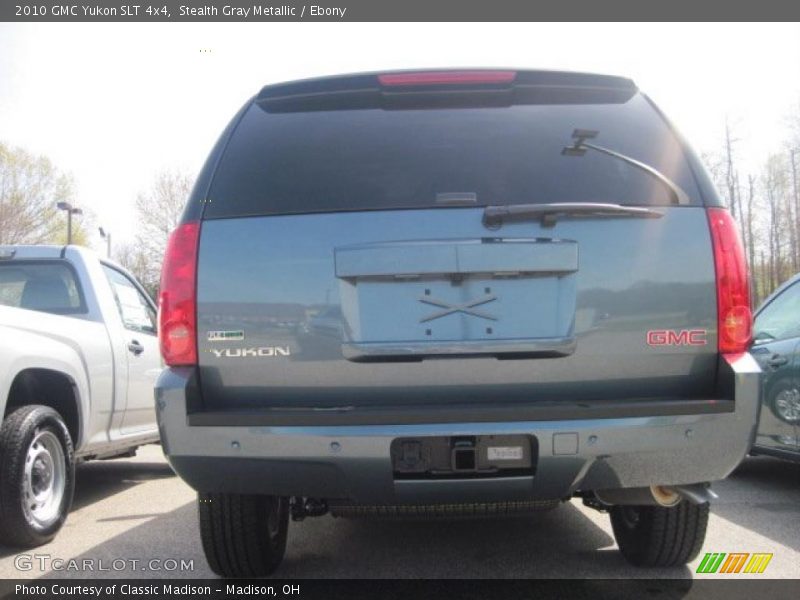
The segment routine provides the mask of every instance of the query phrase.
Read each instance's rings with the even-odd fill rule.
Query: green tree
[[[56,203],[62,201],[74,201],[74,183],[71,177],[57,169],[47,157],[35,155],[23,149],[0,142],[0,244],[66,244],[66,216],[56,208]],[[73,217],[73,243],[86,244],[88,239],[87,230],[91,215]]]

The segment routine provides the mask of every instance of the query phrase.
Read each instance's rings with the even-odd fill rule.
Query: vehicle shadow
[[[493,519],[407,520],[388,521],[339,519],[327,516],[290,524],[286,558],[276,574],[281,579],[306,578],[385,578],[398,579],[483,578],[648,579],[689,579],[692,573],[686,568],[641,570],[627,564],[615,549],[613,539],[574,505],[567,503],[552,511],[521,517]],[[131,528],[73,558],[81,565],[84,559],[101,560],[107,565],[118,559],[148,559],[193,561],[192,569],[172,571],[143,570],[141,561],[136,567],[94,573],[92,577],[137,578],[203,578],[215,576],[207,567],[199,537],[195,502],[190,502],[172,511]],[[61,571],[44,574],[44,578],[81,578],[86,573]],[[670,585],[679,592],[669,597],[682,597],[691,586],[691,580]]]
[[[616,550],[614,540],[572,503],[566,503],[553,510],[514,518],[426,520],[359,520],[326,518],[308,520],[296,525],[290,533],[290,549],[279,574],[286,577],[421,578],[654,578],[688,578],[691,572],[685,568],[640,571],[630,566]],[[308,533],[298,535],[301,528]],[[357,562],[348,558],[358,556]]]
[[[74,497],[71,512],[77,511],[104,499],[122,492],[146,481],[176,476],[167,463],[163,462],[149,462],[121,459],[105,460],[80,463],[76,466],[76,476]],[[16,555],[21,551],[17,548],[12,548],[0,545],[0,559]],[[137,515],[130,518],[140,518],[148,515]]]
[[[214,574],[208,569],[202,552],[197,525],[196,503],[192,501],[131,528],[78,555],[69,557],[77,565],[92,564],[91,571],[64,569],[43,574],[39,579],[104,578],[210,578]]]
[[[730,479],[738,480],[758,486],[762,489],[768,487],[800,494],[800,462],[792,462],[776,458],[759,456],[745,458],[731,475]]]
[[[712,504],[713,514],[774,541],[800,551],[800,485],[800,464],[767,457],[750,457],[745,459],[728,479],[713,485],[721,498]]]
[[[177,476],[166,462],[142,462],[114,459],[102,461],[95,461],[79,464],[76,469],[76,484],[72,510],[79,510],[109,496],[116,494],[146,481],[173,477]]]

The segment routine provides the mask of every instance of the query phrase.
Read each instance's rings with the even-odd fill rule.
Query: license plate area
[[[365,343],[396,342],[406,343],[475,342],[489,343],[499,340],[553,339],[569,337],[574,311],[571,301],[564,305],[565,291],[571,282],[562,277],[536,274],[472,274],[468,275],[423,276],[405,279],[364,279],[357,284],[359,314],[346,315],[357,324],[358,338],[352,341]]]
[[[390,448],[394,479],[496,478],[534,475],[538,452],[536,437],[528,435],[479,435],[467,436],[398,438],[392,441]]]
[[[575,350],[574,330],[578,249],[575,241],[548,239],[481,239],[373,244],[335,249],[336,273],[339,280],[344,332],[343,355],[350,360],[421,358],[446,355],[503,357],[509,355],[567,356]]]

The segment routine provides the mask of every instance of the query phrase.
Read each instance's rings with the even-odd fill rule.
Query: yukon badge
[[[276,346],[272,347],[235,348],[215,349],[209,349],[217,358],[252,358],[265,357],[288,356],[291,354],[289,346]]]

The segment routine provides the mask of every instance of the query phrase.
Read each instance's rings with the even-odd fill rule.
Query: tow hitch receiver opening
[[[473,444],[468,441],[460,441],[455,443],[454,447],[452,449],[452,467],[454,471],[476,471],[475,449]]]
[[[536,438],[528,435],[481,435],[471,436],[400,438],[393,440],[391,447],[391,457],[395,479],[428,479],[530,476],[534,475],[536,460],[538,455]]]

